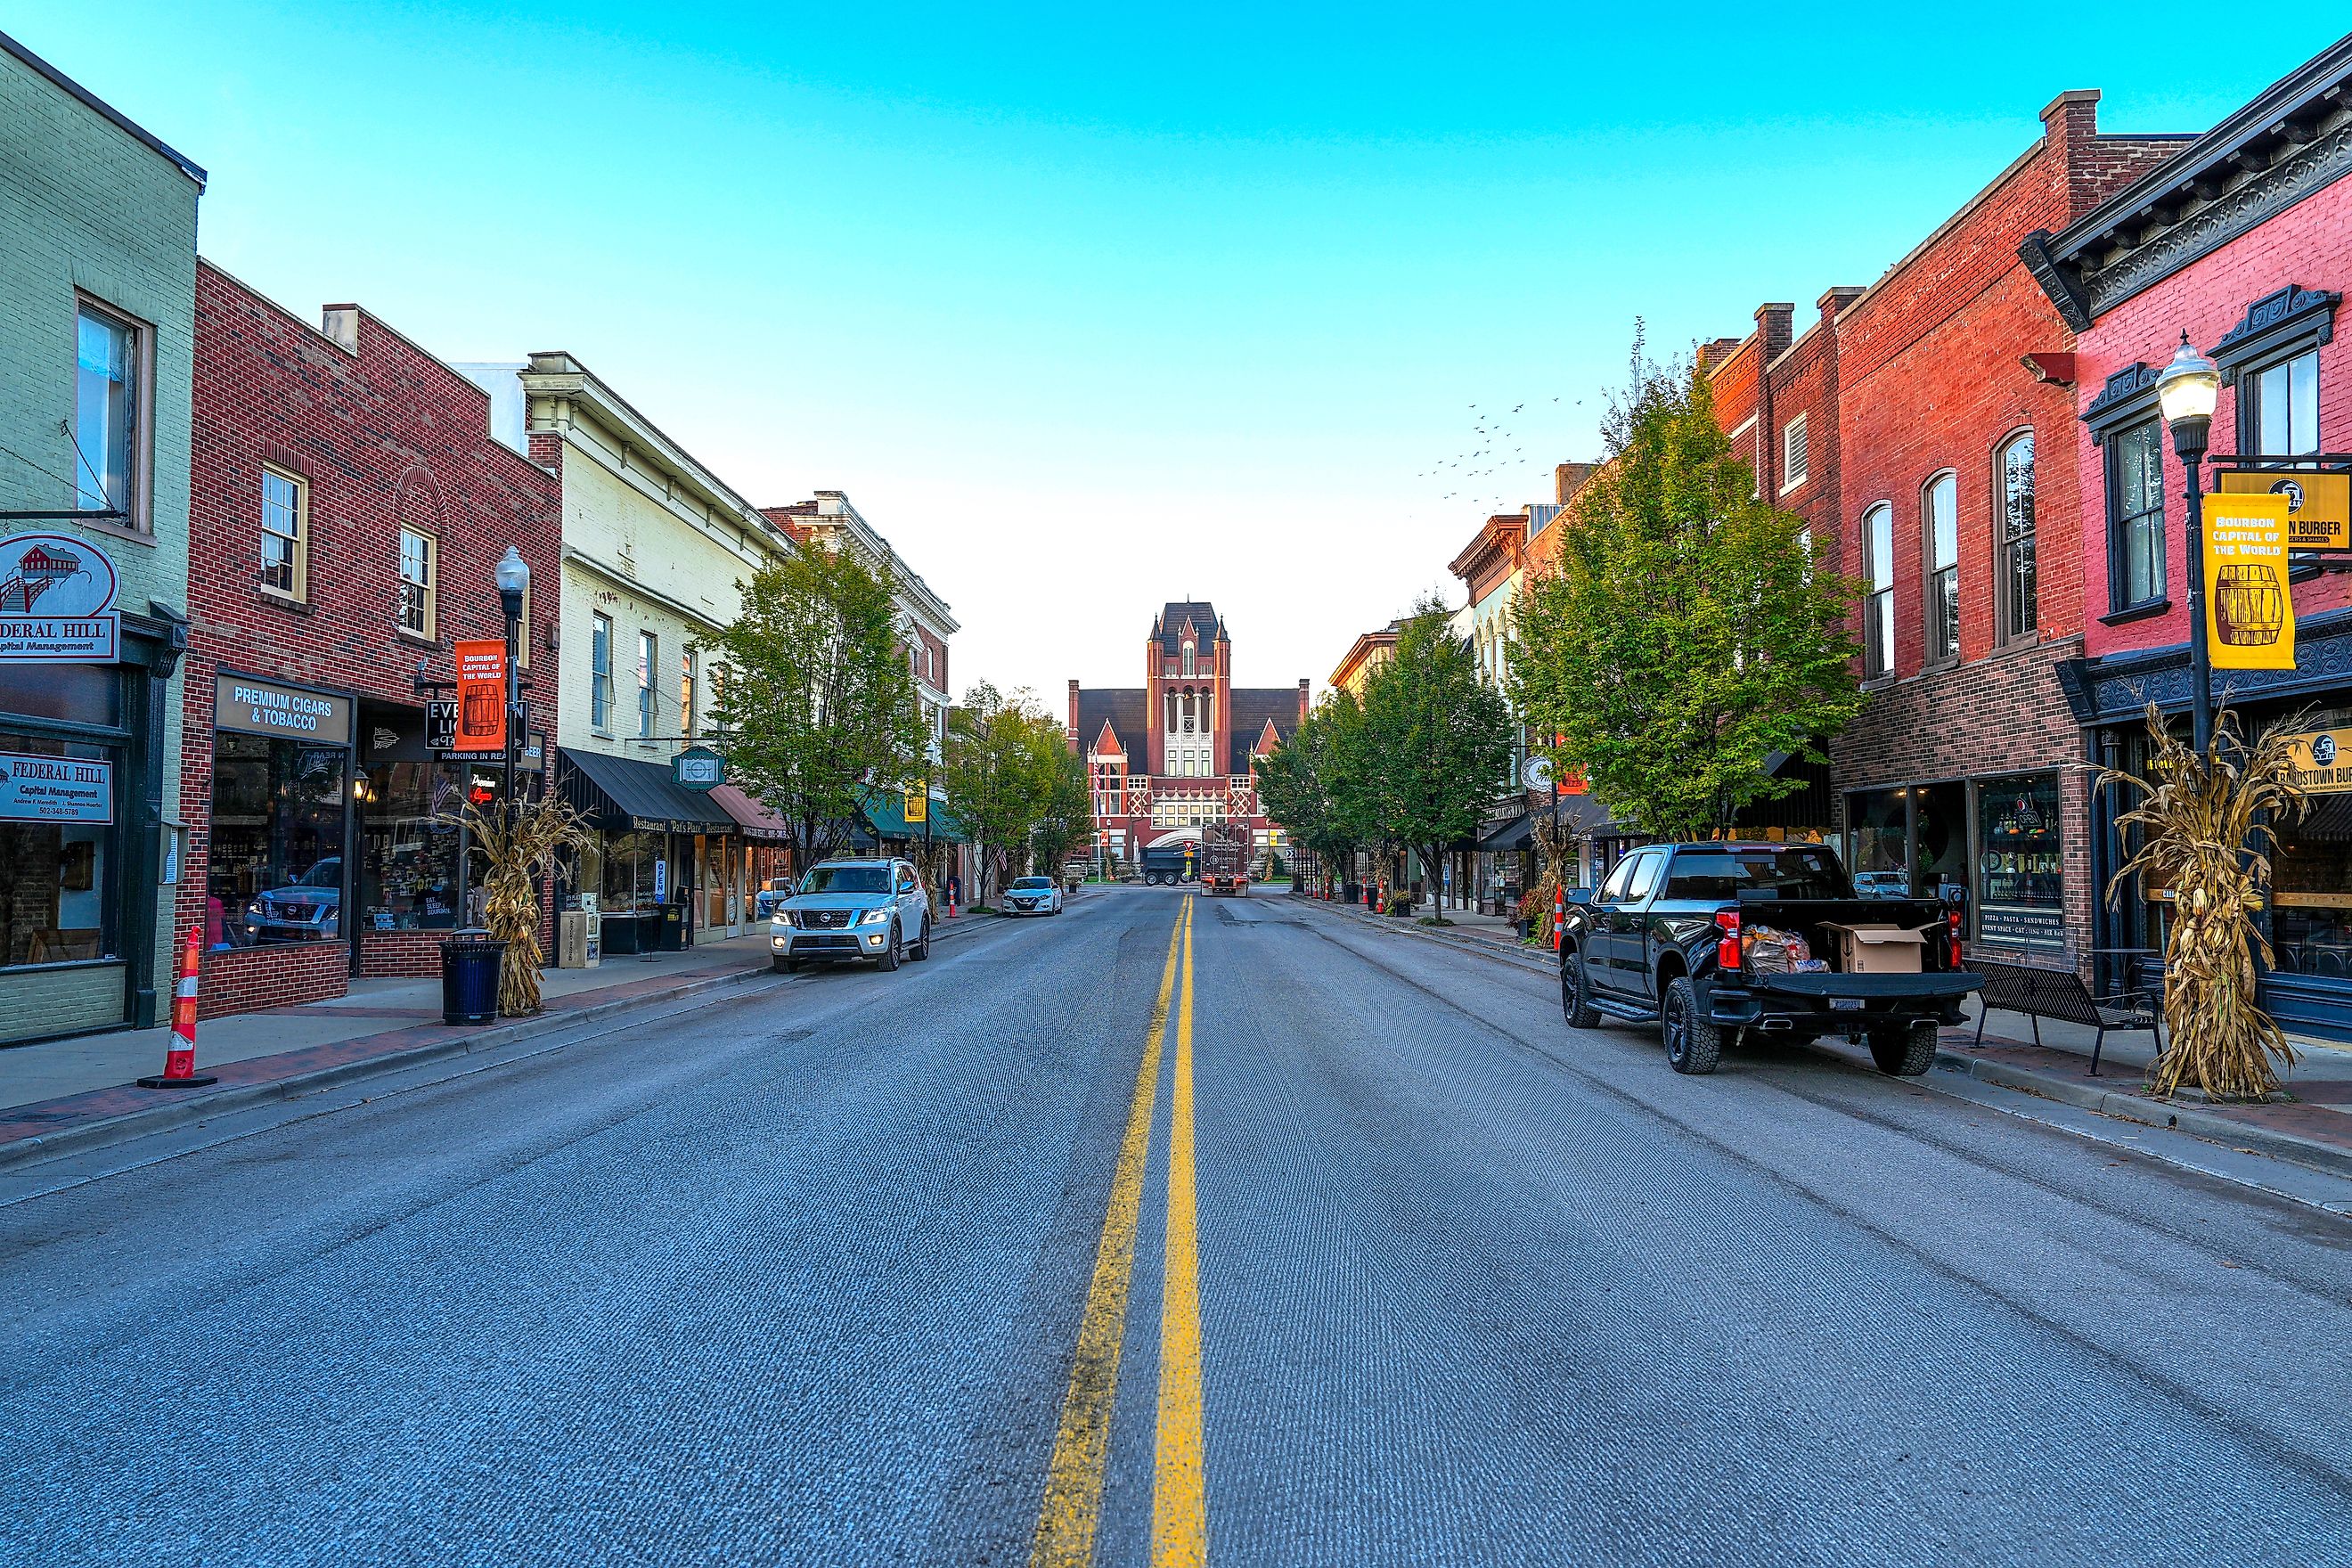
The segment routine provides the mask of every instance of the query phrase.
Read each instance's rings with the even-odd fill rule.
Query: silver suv
[[[823,861],[806,872],[797,889],[776,907],[771,921],[772,964],[778,972],[792,972],[806,962],[872,961],[879,970],[896,970],[902,957],[918,961],[928,959],[932,932],[929,900],[913,866],[908,861],[885,858],[849,858]]]

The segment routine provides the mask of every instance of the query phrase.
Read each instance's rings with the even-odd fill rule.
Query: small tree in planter
[[[2146,778],[2119,771],[2102,773],[2102,787],[2137,789],[2140,804],[2118,817],[2118,826],[2141,828],[2144,842],[2110,880],[2110,899],[2135,872],[2172,891],[2174,914],[2167,943],[2165,1013],[2169,1037],[2151,1072],[2151,1092],[2168,1097],[2190,1081],[2216,1100],[2261,1099],[2279,1088],[2272,1058],[2291,1067],[2296,1058],[2277,1023],[2255,1004],[2256,952],[2267,966],[2272,950],[2253,920],[2270,879],[2271,820],[2283,812],[2299,817],[2308,803],[2293,776],[2292,722],[2271,729],[2250,749],[2241,741],[2236,715],[2225,710],[2215,721],[2213,745],[2203,754],[2167,729],[2153,704],[2147,716],[2152,751]]]
[[[508,943],[501,961],[499,997],[499,1016],[511,1017],[537,1014],[542,1007],[541,976],[545,956],[540,942],[538,884],[559,853],[583,846],[589,834],[580,816],[559,796],[549,791],[518,807],[510,818],[504,802],[478,802],[461,795],[436,814],[437,820],[465,828],[488,866],[483,881],[485,925],[492,936]]]

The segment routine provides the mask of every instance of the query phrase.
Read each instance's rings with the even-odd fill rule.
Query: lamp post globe
[[[510,623],[520,621],[522,615],[523,600],[530,581],[530,568],[514,545],[510,545],[495,567],[495,580],[505,617]]]
[[[2210,423],[2218,402],[2221,373],[2213,362],[2195,350],[2185,331],[2173,358],[2157,378],[2156,386],[2160,409],[2184,468],[2192,742],[2200,756],[2209,751],[2212,735],[2211,670],[2205,586],[2202,490],[2198,468],[2209,447]]]

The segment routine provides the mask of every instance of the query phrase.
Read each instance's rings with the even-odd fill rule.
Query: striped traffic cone
[[[173,1089],[207,1086],[217,1082],[216,1077],[194,1073],[194,1054],[201,950],[198,931],[192,925],[183,948],[172,1006],[173,1046],[168,1049],[165,1069],[162,1076],[138,1079],[139,1086],[152,1089]]]
[[[1562,942],[1562,929],[1565,914],[1564,882],[1556,885],[1555,909],[1553,912],[1552,939],[1551,946],[1554,952],[1559,951]]]

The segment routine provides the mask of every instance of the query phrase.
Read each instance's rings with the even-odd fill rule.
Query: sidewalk
[[[123,1030],[0,1048],[0,1165],[39,1156],[125,1123],[171,1125],[201,1114],[443,1055],[462,1054],[553,1032],[617,1010],[745,982],[772,973],[765,928],[746,936],[701,943],[681,952],[610,957],[595,969],[545,971],[542,982],[545,1010],[534,1017],[456,1028],[441,1023],[440,979],[354,980],[347,996],[205,1021],[198,1026],[196,1070],[219,1078],[215,1086],[182,1090],[142,1089],[135,1079],[162,1070],[169,1029]],[[938,941],[994,923],[997,917],[967,915],[940,924]]]
[[[2343,1174],[2352,1174],[2352,1049],[2297,1039],[2298,1064],[2281,1075],[2288,1100],[2255,1105],[2210,1103],[2192,1089],[2168,1101],[2142,1092],[2156,1047],[2147,1033],[2107,1036],[2098,1078],[2087,1072],[2095,1033],[2089,1028],[2044,1019],[2035,1046],[2029,1018],[1996,1009],[1979,1046],[1976,1042],[1978,1006],[1970,998],[1962,1027],[1942,1031],[1938,1068],[1968,1074],[1979,1081],[2141,1124],[2178,1130],[2211,1142]],[[1508,923],[1492,917],[1448,915],[1457,925],[1433,928],[1412,919],[1377,916],[1357,905],[1309,900],[1367,925],[1445,942],[1551,973],[1556,966],[1549,952],[1522,946],[1511,939]]]

